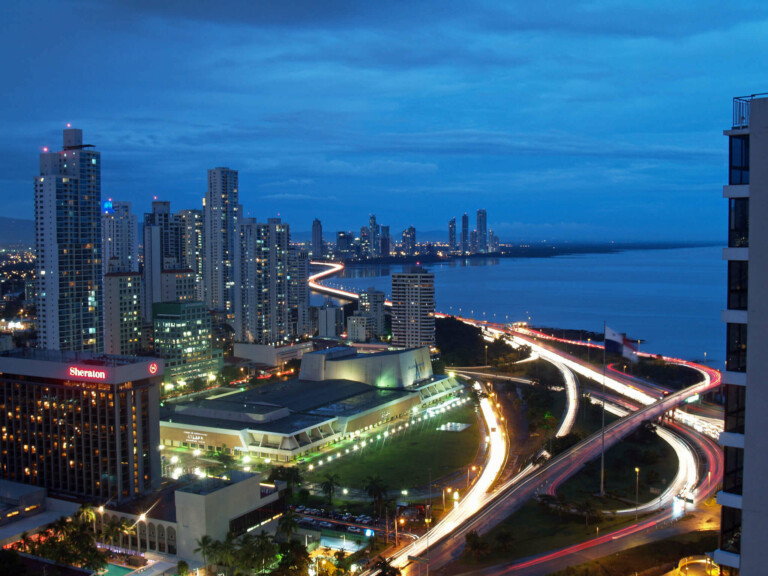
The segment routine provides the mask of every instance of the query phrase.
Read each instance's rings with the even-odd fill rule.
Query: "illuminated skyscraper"
[[[462,217],[461,242],[460,249],[462,254],[466,255],[469,251],[469,231],[468,216],[466,212]]]
[[[434,275],[417,266],[408,273],[392,274],[392,344],[397,347],[412,348],[435,345],[435,302]]]
[[[313,221],[312,232],[312,258],[317,259],[322,259],[324,255],[323,244],[323,236],[322,223],[318,218]]]
[[[91,145],[83,144],[82,130],[68,128],[64,130],[63,149],[58,152],[44,151],[40,156],[40,175],[35,178],[35,210],[38,335],[40,348],[98,352],[103,352],[103,291],[100,154]]]
[[[203,255],[203,267],[205,302],[210,309],[231,314],[233,310],[234,285],[234,257],[238,234],[237,229],[241,208],[238,202],[238,171],[220,167],[208,170],[208,187],[204,203],[203,216],[204,222]]]
[[[479,209],[477,212],[477,253],[488,253],[488,242],[487,219],[487,214],[485,209]]]
[[[448,234],[448,248],[449,252],[454,253],[457,247],[456,244],[456,221],[455,217],[450,219],[449,223]]]
[[[108,200],[103,202],[102,217],[102,233],[103,267],[104,273],[111,272],[138,272],[138,239],[137,216],[131,213],[131,203]]]

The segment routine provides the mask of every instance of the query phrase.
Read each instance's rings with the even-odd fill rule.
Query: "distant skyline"
[[[172,0],[139,2],[26,2],[5,6],[0,24],[2,140],[0,144],[0,192],[6,217],[33,219],[33,182],[42,146],[60,149],[62,128],[70,121],[102,154],[103,198],[131,201],[137,215],[149,210],[153,196],[171,201],[173,210],[202,207],[207,169],[225,165],[240,172],[240,198],[245,214],[262,219],[279,215],[297,231],[310,231],[313,218],[321,218],[326,239],[340,229],[360,230],[372,212],[398,236],[410,224],[421,230],[447,230],[449,218],[486,208],[489,225],[504,241],[550,239],[595,241],[720,240],[726,235],[721,189],[726,177],[727,152],[721,129],[729,124],[731,97],[768,90],[768,6],[759,2],[632,2],[612,3],[465,1],[370,3],[349,0],[321,3],[316,1],[195,3]]]

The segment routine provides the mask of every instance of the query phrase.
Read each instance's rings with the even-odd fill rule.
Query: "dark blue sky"
[[[678,1],[427,1],[307,0],[205,2],[201,0],[32,2],[8,2],[0,19],[0,112],[3,134],[0,144],[0,191],[6,216],[33,218],[33,181],[42,145],[58,148],[66,121],[81,129],[103,154],[103,196],[132,201],[138,214],[147,210],[153,196],[172,201],[173,209],[201,206],[208,168],[223,165],[240,170],[241,203],[258,219],[281,214],[297,231],[309,230],[314,217],[322,218],[326,231],[360,228],[372,211],[397,234],[411,223],[421,230],[445,229],[449,217],[486,207],[489,224],[503,239],[692,240],[724,238],[726,222],[721,188],[726,179],[726,139],[720,134],[729,126],[731,97],[768,90],[768,2]]]

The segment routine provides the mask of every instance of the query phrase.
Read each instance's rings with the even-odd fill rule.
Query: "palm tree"
[[[204,570],[206,574],[208,571],[208,560],[213,550],[214,540],[208,535],[204,535],[196,541],[197,548],[192,551],[196,554],[199,553],[203,556],[204,564]]]
[[[589,522],[590,518],[596,515],[597,511],[591,499],[588,499],[576,504],[576,509],[579,513],[584,515],[587,529],[589,526]]]
[[[302,481],[301,472],[298,467],[294,466],[284,468],[283,479],[287,484],[287,490],[289,494],[292,494],[294,486],[300,485]]]
[[[324,494],[325,494],[328,501],[330,504],[332,502],[334,494],[339,485],[339,476],[336,474],[327,474],[324,481],[321,483],[321,487]]]
[[[124,518],[119,519],[120,525],[120,536],[121,548],[123,543],[123,537],[126,536],[129,538],[129,546],[130,544],[130,537],[136,534],[136,525],[131,523]]]
[[[306,548],[300,541],[292,540],[280,545],[280,550],[281,558],[277,569],[272,573],[280,576],[295,576],[308,574],[310,559]]]
[[[260,568],[259,573],[264,573],[266,561],[272,559],[278,550],[270,534],[263,530],[255,537],[254,548],[254,555],[261,567]]]
[[[298,523],[295,515],[292,509],[287,509],[282,515],[278,521],[277,533],[285,536],[286,540],[290,541],[292,536],[298,531]]]
[[[92,524],[94,533],[96,532],[96,526],[95,522],[96,518],[96,512],[92,505],[87,503],[83,503],[80,507],[75,514],[76,519],[82,522],[89,522]]]
[[[401,571],[396,567],[391,565],[389,560],[379,555],[374,565],[374,572],[378,571],[381,576],[401,576]]]
[[[218,548],[218,562],[224,566],[225,570],[225,574],[229,575],[229,570],[235,565],[237,552],[237,542],[232,532],[229,532]]]
[[[112,516],[103,527],[102,536],[104,541],[108,546],[112,546],[117,539],[122,535],[122,521]]]
[[[374,509],[378,503],[379,512],[379,516],[381,516],[381,510],[383,502],[386,498],[387,494],[387,489],[379,475],[375,475],[373,476],[369,476],[365,481],[365,489],[368,496],[372,498]]]

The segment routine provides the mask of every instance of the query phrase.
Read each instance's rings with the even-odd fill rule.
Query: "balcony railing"
[[[761,93],[747,96],[735,97],[733,99],[733,121],[732,126],[734,129],[747,128],[749,124],[751,101],[756,98],[761,98],[768,97],[768,93]]]

